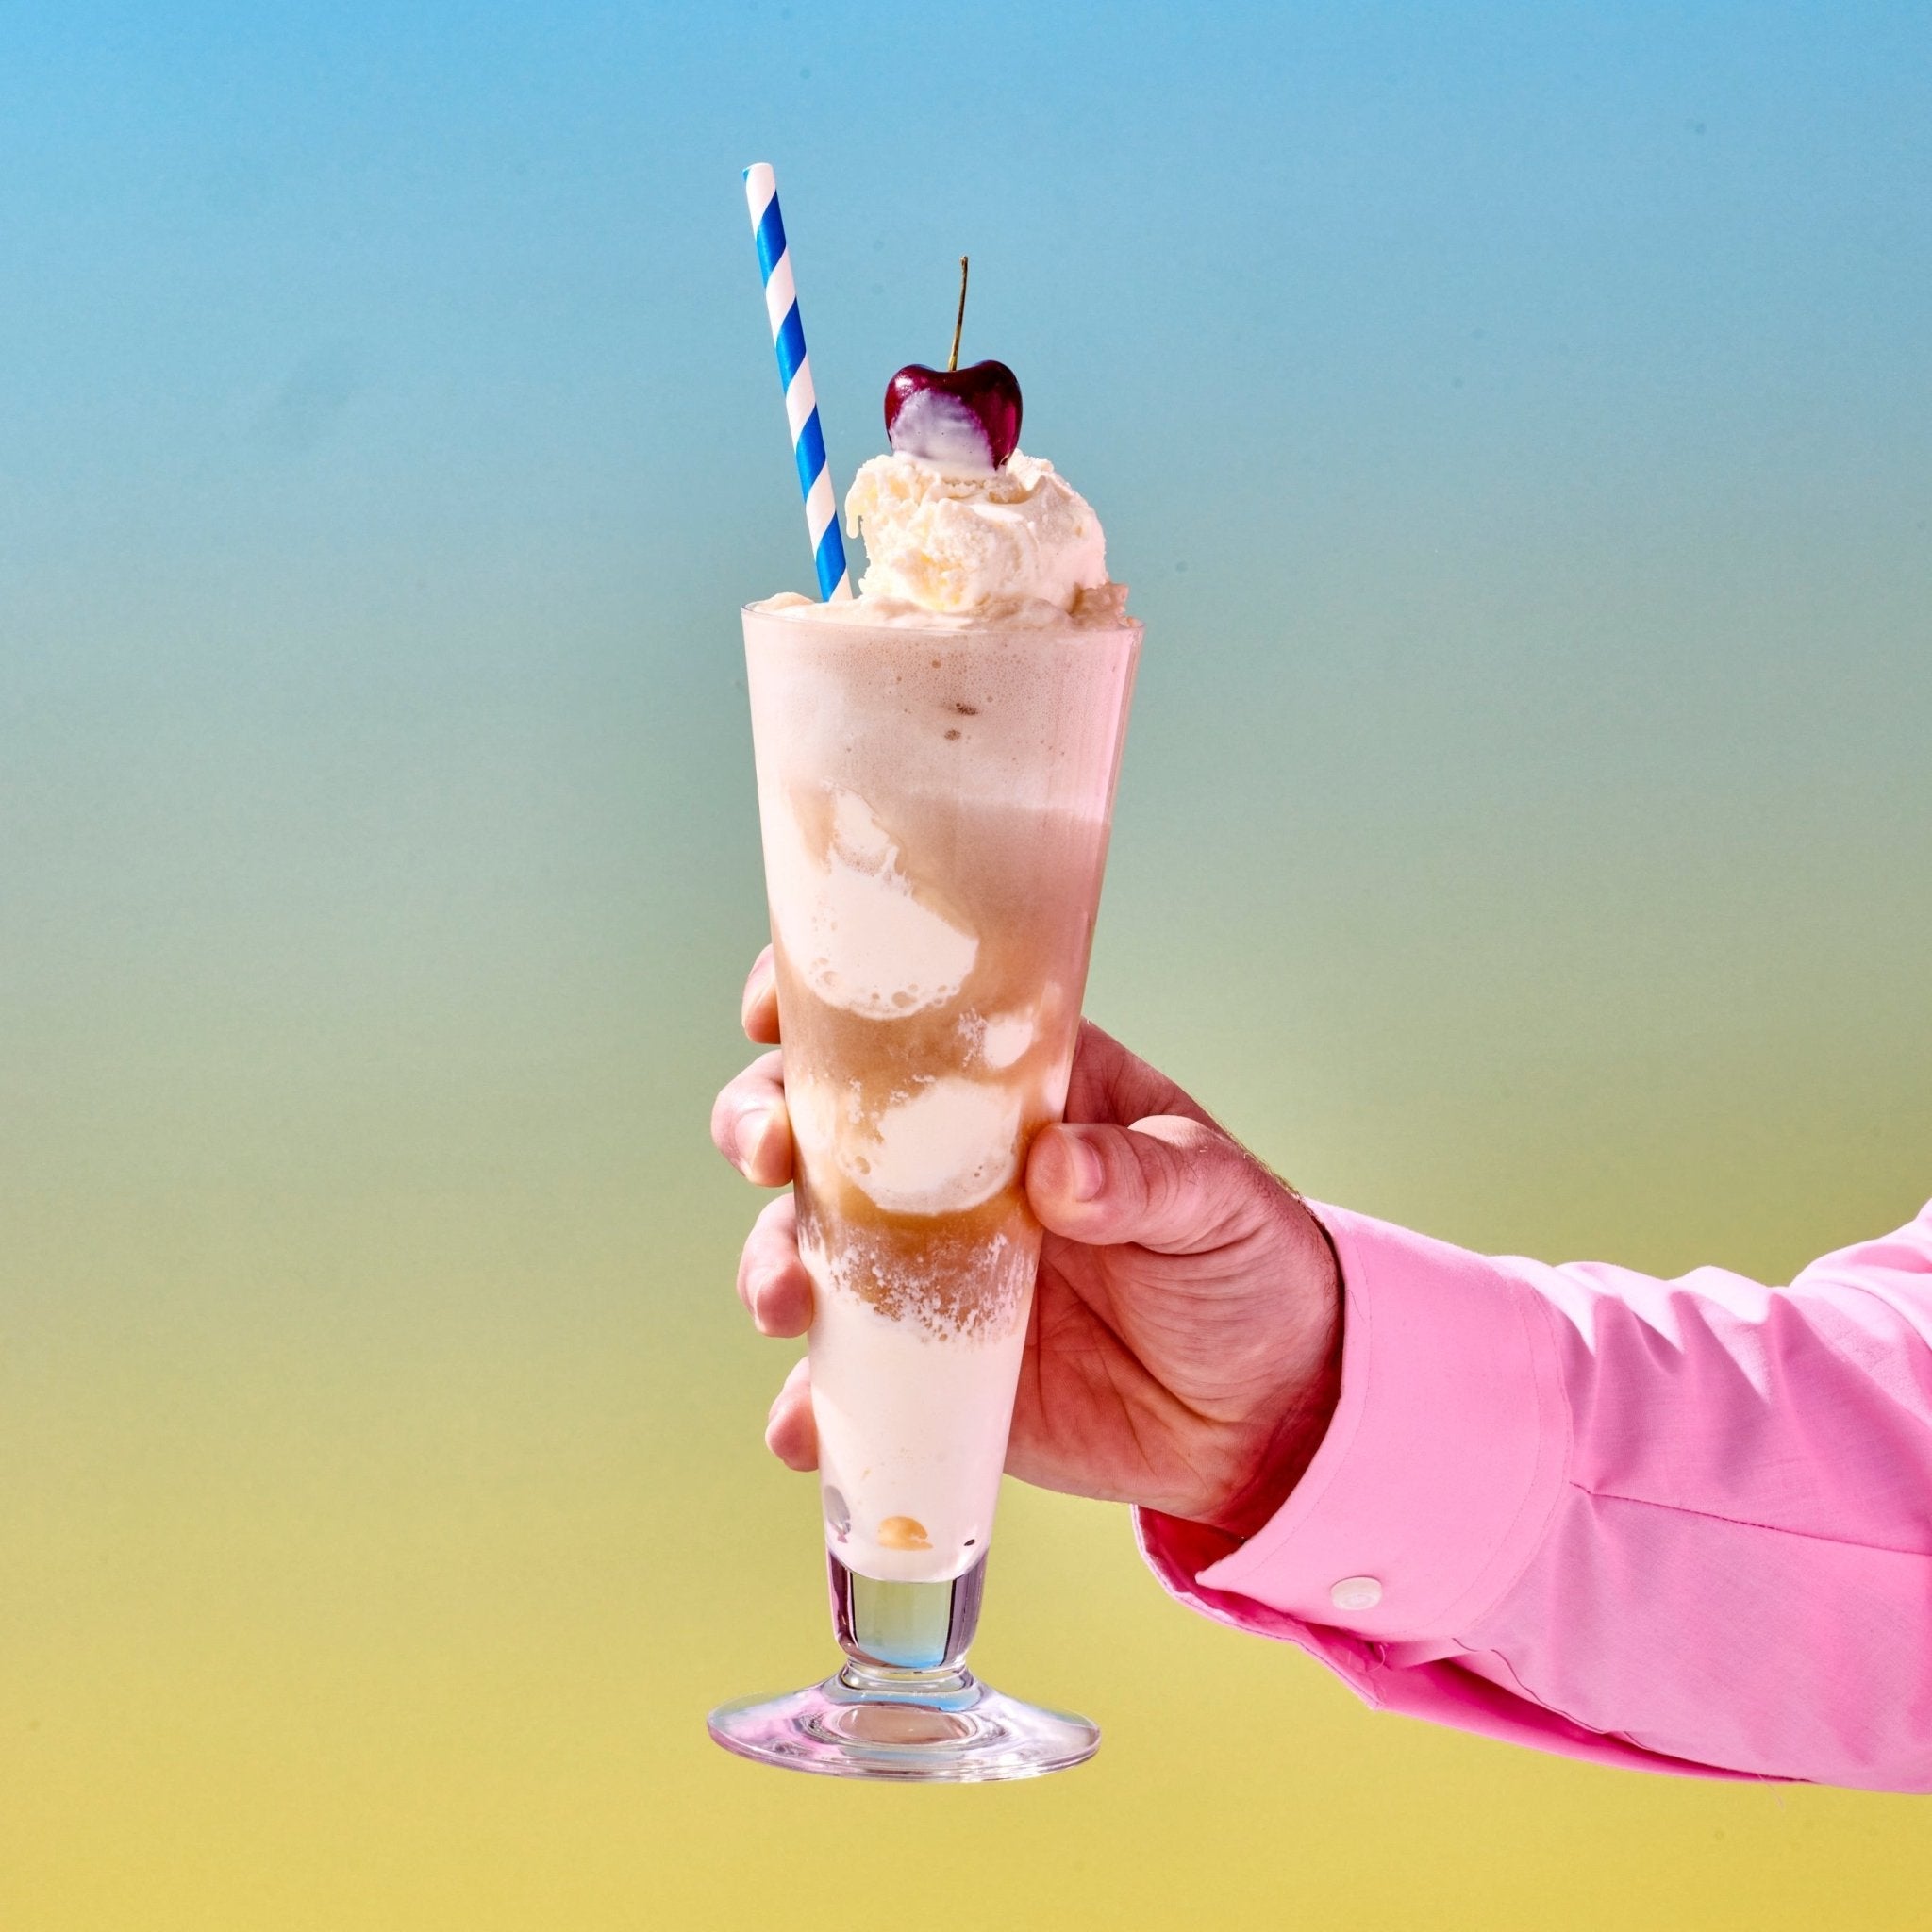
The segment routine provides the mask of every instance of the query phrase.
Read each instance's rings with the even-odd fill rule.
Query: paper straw
[[[804,336],[791,265],[772,166],[760,162],[743,170],[747,198],[763,282],[765,298],[822,598],[832,602],[853,597],[839,524],[838,500],[829,471]]]

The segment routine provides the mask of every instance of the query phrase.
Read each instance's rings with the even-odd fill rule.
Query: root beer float
[[[803,1258],[815,1289],[808,1351],[836,1623],[849,1663],[828,1685],[746,1711],[790,1727],[781,1743],[720,1740],[781,1762],[844,1753],[806,1768],[931,1776],[1014,1776],[1089,1755],[1093,1727],[999,1697],[965,1672],[1042,1240],[1022,1188],[1028,1141],[1064,1108],[1141,632],[1107,573],[1103,532],[1091,508],[1048,463],[1020,452],[1021,391],[1003,363],[901,370],[886,393],[891,452],[862,465],[846,498],[847,530],[863,537],[869,561],[856,599],[774,598],[744,610],[750,699]],[[898,1748],[978,1765],[883,1773],[855,1760],[888,1744],[854,1734],[888,1706],[970,1712],[979,1744],[896,1734]]]

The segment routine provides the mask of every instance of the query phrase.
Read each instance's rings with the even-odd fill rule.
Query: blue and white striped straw
[[[839,524],[838,502],[829,470],[804,337],[793,275],[772,166],[760,162],[744,170],[746,192],[780,378],[823,600],[835,601],[853,597]]]

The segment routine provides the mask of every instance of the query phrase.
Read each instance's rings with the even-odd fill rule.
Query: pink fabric
[[[1823,1257],[1776,1291],[1712,1268],[1667,1283],[1614,1267],[1481,1257],[1341,1209],[1318,1208],[1341,1257],[1346,1298],[1342,1389],[1337,1414],[1308,1473],[1277,1515],[1245,1544],[1145,1511],[1139,1518],[1142,1551],[1171,1591],[1204,1613],[1308,1650],[1374,1706],[1569,1755],[1655,1771],[1932,1791],[1932,1204],[1901,1231]],[[1371,1607],[1337,1608],[1336,1584],[1372,1578],[1381,1594]]]

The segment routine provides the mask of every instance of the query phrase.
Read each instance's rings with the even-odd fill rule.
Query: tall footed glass
[[[1020,1178],[1031,1135],[1063,1113],[1141,627],[1123,618],[1044,628],[989,624],[939,627],[841,622],[834,605],[744,611],[749,687],[795,1172],[800,1248],[816,1294],[809,1351],[835,1633],[846,1661],[822,1685],[713,1711],[710,1734],[729,1750],[768,1762],[831,1774],[947,1781],[1023,1777],[1083,1761],[1099,1743],[1091,1723],[1002,1695],[967,1670],[1041,1241]]]

